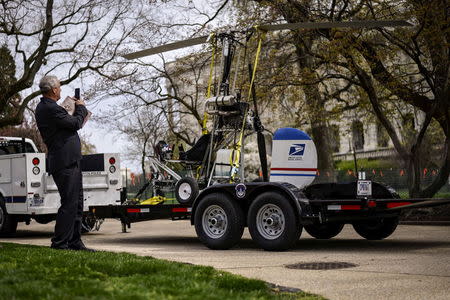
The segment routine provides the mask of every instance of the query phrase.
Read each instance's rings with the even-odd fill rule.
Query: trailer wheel
[[[386,238],[392,234],[396,229],[399,222],[399,217],[394,217],[392,218],[384,218],[373,220],[364,221],[358,222],[353,223],[353,226],[356,232],[362,237],[369,240],[380,240]]]
[[[15,217],[7,213],[5,203],[4,197],[0,195],[0,237],[8,237],[14,235],[16,232],[18,223]]]
[[[184,177],[179,180],[176,184],[175,189],[175,196],[179,203],[184,204],[192,204],[196,197],[198,196],[199,192],[199,187],[197,182],[194,178],[190,177]]]
[[[247,221],[248,227],[253,240],[264,250],[275,251],[286,250],[293,246],[299,238],[302,230],[302,228],[296,217],[294,208],[284,196],[274,192],[266,192],[257,197],[250,206]]]
[[[205,196],[200,202],[195,212],[194,222],[197,235],[203,244],[212,249],[229,249],[238,243],[242,236],[244,228],[244,214],[240,206],[235,201],[225,194],[219,193],[215,193]]]
[[[305,225],[304,227],[307,232],[313,237],[317,239],[330,239],[338,235],[342,230],[344,226],[344,224],[340,223],[326,223],[324,224],[319,224]]]

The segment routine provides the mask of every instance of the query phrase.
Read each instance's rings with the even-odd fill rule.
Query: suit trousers
[[[79,161],[78,161],[69,166],[52,174],[61,198],[61,205],[57,213],[54,238],[53,236],[51,248],[56,248],[65,249],[78,246],[81,242],[81,226],[83,210],[83,198],[82,175]]]

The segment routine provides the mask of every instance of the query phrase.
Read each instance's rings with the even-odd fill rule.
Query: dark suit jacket
[[[48,167],[47,171],[51,174],[81,160],[81,144],[77,132],[82,126],[84,119],[88,113],[86,107],[82,105],[76,105],[73,116],[67,113],[67,111],[53,100],[43,97],[36,108],[35,115],[38,128],[48,149]]]

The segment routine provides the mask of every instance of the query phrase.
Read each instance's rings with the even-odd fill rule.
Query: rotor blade
[[[340,28],[370,28],[389,27],[408,26],[412,26],[412,24],[402,20],[383,21],[371,20],[362,20],[360,21],[332,22],[311,22],[293,23],[277,24],[273,25],[269,24],[265,25],[261,25],[257,28],[267,31],[283,30],[292,29],[317,29]]]
[[[130,60],[165,52],[178,49],[187,47],[201,44],[207,42],[209,36],[202,36],[200,37],[194,38],[175,42],[139,51],[123,55],[123,57]]]

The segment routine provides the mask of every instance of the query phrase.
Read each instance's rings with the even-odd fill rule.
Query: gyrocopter
[[[254,242],[266,250],[285,250],[291,248],[299,238],[303,228],[312,236],[319,239],[329,239],[339,234],[345,224],[352,224],[357,233],[366,239],[377,240],[390,236],[396,230],[401,209],[438,205],[450,203],[450,199],[401,199],[393,189],[369,180],[359,180],[349,183],[333,183],[313,184],[317,171],[317,155],[314,143],[306,132],[293,128],[280,128],[274,132],[271,165],[269,171],[265,143],[255,90],[255,78],[263,39],[266,32],[280,30],[347,28],[370,28],[410,26],[406,21],[352,21],[348,22],[299,23],[254,26],[250,29],[215,33],[168,44],[124,55],[126,59],[134,59],[209,42],[213,51],[210,74],[215,66],[215,50],[222,49],[219,86],[213,96],[211,75],[204,103],[204,114],[202,135],[191,149],[181,151],[178,158],[173,157],[171,147],[164,142],[158,143],[154,156],[149,158],[152,171],[153,196],[160,196],[164,191],[174,190],[178,204],[169,204],[159,201],[157,205],[139,204],[91,207],[91,211],[101,218],[120,218],[124,229],[133,222],[162,218],[183,219],[190,218],[200,240],[210,249],[227,249],[239,243],[246,226]],[[244,173],[244,160],[245,137],[256,132],[260,162],[261,182],[248,182]],[[246,70],[249,88],[245,91],[236,88],[237,70]],[[255,55],[249,60],[248,42],[252,37],[257,39]],[[174,163],[183,166],[183,175],[171,168]],[[243,62],[240,55],[234,56],[244,50]]]

